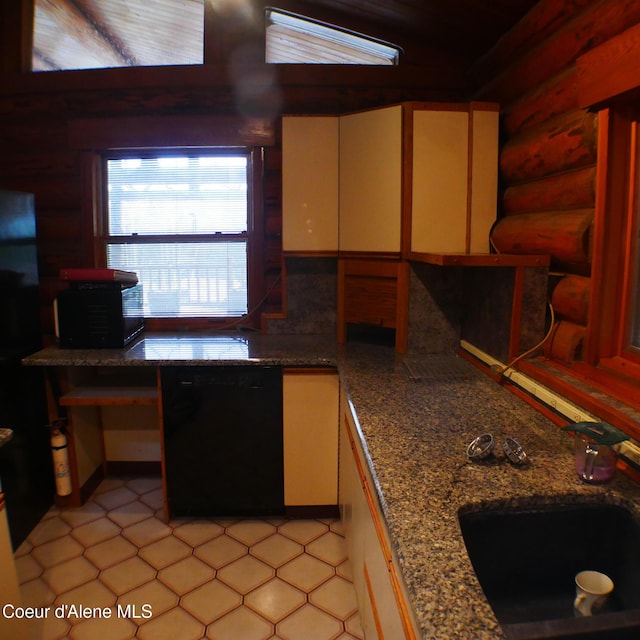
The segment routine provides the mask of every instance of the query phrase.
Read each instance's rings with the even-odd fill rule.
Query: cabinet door
[[[499,115],[497,108],[489,109],[479,109],[472,110],[472,146],[473,152],[472,165],[471,190],[470,253],[488,253],[490,249],[489,240],[491,229],[496,219],[497,211],[498,161]]]
[[[406,599],[397,577],[395,562],[392,558],[388,537],[384,528],[384,520],[373,489],[373,482],[365,462],[365,457],[358,440],[356,426],[348,403],[342,399],[341,408],[340,454],[340,504],[353,579],[363,630],[367,639],[383,639],[415,638],[415,623],[409,620],[410,615],[406,607]]]
[[[337,117],[322,117],[292,116],[283,118],[282,131],[283,251],[310,252],[334,252],[338,250],[338,143],[339,121]]]
[[[402,192],[402,106],[393,106],[340,117],[340,210],[339,243],[340,251],[400,252]]]
[[[286,506],[337,505],[338,501],[338,418],[339,386],[337,373],[323,372],[285,373],[283,378],[284,480],[284,498]]]
[[[411,251],[424,253],[466,252],[469,134],[469,115],[467,111],[416,110],[413,115],[412,203],[411,212]]]

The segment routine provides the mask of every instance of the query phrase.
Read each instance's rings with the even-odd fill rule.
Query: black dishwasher
[[[170,516],[280,515],[284,512],[282,376],[281,367],[239,366],[178,366],[161,368],[161,377],[166,485]]]

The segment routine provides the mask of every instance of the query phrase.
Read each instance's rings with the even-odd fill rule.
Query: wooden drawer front
[[[346,275],[344,286],[344,298],[345,322],[371,324],[391,328],[396,328],[397,300],[397,278],[386,278]]]

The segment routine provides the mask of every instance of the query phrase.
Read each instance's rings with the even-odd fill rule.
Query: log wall
[[[593,49],[615,39],[623,32],[640,22],[640,3],[630,0],[541,0],[492,50],[474,65],[473,74],[478,87],[476,99],[496,101],[502,105],[502,136],[500,158],[501,197],[500,218],[492,235],[494,246],[500,251],[518,253],[531,252],[550,253],[552,257],[550,296],[556,312],[556,328],[547,347],[547,354],[564,362],[580,360],[588,317],[588,296],[591,272],[592,224],[595,207],[598,127],[598,114],[580,106],[585,103],[577,88],[578,59]]]

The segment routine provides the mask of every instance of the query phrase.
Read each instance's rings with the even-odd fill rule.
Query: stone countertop
[[[484,509],[512,505],[547,504],[592,501],[624,504],[640,516],[640,493],[638,486],[620,473],[612,484],[602,487],[581,483],[574,472],[572,439],[554,424],[466,361],[453,355],[399,356],[392,348],[352,343],[338,347],[330,337],[238,333],[222,335],[148,335],[123,350],[70,350],[50,347],[24,359],[25,364],[57,366],[120,366],[193,364],[221,365],[264,364],[288,366],[337,366],[354,410],[379,499],[415,617],[424,640],[495,640],[504,636],[478,582],[466,552],[457,517],[459,509]],[[482,464],[468,461],[465,449],[475,436],[491,431],[497,444],[495,456]],[[504,459],[500,443],[509,435],[517,439],[529,455],[527,463],[518,468]]]
[[[50,346],[22,359],[23,364],[35,366],[149,366],[202,365],[212,366],[258,364],[280,366],[336,366],[336,343],[332,336],[286,335],[266,335],[251,331],[238,331],[221,333],[146,333],[123,349],[72,349]]]
[[[553,423],[463,359],[453,356],[400,357],[392,353],[349,344],[339,355],[340,374],[354,408],[390,536],[422,635],[425,640],[496,640],[504,636],[478,582],[466,552],[457,517],[459,509],[483,509],[522,505],[556,504],[589,501],[616,503],[629,507],[640,517],[640,490],[631,480],[619,473],[613,483],[603,487],[581,483],[574,470],[573,439]],[[465,453],[471,439],[486,432],[492,433],[496,442],[496,454],[486,462],[470,462]],[[516,467],[505,459],[501,445],[506,436],[515,437],[528,454],[528,462]],[[407,374],[419,359],[419,376]]]

